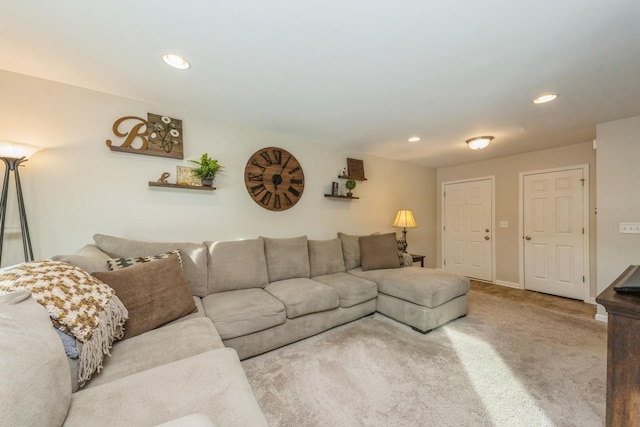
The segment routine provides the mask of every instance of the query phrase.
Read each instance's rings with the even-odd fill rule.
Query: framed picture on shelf
[[[192,168],[184,166],[177,166],[177,173],[176,184],[182,185],[197,186],[202,186],[202,179],[193,174],[193,170],[196,168]]]
[[[364,170],[364,166],[362,160],[347,158],[348,176],[354,179],[362,180],[366,180]]]

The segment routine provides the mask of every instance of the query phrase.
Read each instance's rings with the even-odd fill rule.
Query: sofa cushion
[[[294,278],[310,278],[310,268],[307,241],[307,236],[301,236],[292,238],[267,238],[263,237],[265,245],[265,252],[269,281],[272,282]]]
[[[359,239],[360,236],[349,235],[338,231],[338,238],[341,240],[344,262],[347,271],[361,266],[361,259]]]
[[[423,306],[431,308],[437,307],[459,296],[466,294],[470,288],[470,283],[466,277],[441,270],[413,266],[400,269],[388,269],[365,271],[358,269],[351,270],[349,273],[372,281],[377,283],[379,293],[388,295]]]
[[[83,247],[74,254],[62,255],[56,255],[51,257],[51,260],[65,262],[70,264],[90,273],[97,271],[109,271],[107,260],[111,258],[109,255],[102,251],[94,244],[88,244]]]
[[[195,413],[200,413],[209,417],[216,426],[268,426],[259,407],[236,352],[229,348],[220,348],[152,368],[102,385],[73,393],[70,411],[65,422],[65,426],[143,426],[155,425]]]
[[[332,287],[311,279],[300,278],[279,281],[271,283],[265,287],[265,290],[275,297],[285,305],[286,309],[287,318],[291,319],[308,314],[333,309],[339,306],[339,295]]]
[[[65,419],[71,399],[70,371],[66,355],[61,342],[54,330],[47,310],[31,298],[30,292],[25,290],[0,294],[0,371],[2,378],[0,382],[0,426],[60,426]]]
[[[224,347],[219,335],[210,319],[206,317],[199,318],[164,326],[126,340],[115,343],[111,350],[111,357],[105,359],[103,371],[96,375],[85,385],[84,389],[94,387],[158,366],[211,350]]]
[[[241,289],[262,288],[268,283],[267,265],[264,250],[264,242],[262,238],[246,240],[234,241],[204,242],[207,248],[209,266],[208,275],[209,279],[208,294]]]
[[[178,249],[181,251],[184,273],[193,295],[204,297],[207,293],[207,252],[205,246],[202,244],[183,242],[149,242],[126,239],[106,235],[96,234],[94,239],[98,247],[112,258],[129,257],[137,257],[152,256],[160,253],[167,252]]]
[[[376,283],[366,279],[354,276],[354,275],[342,272],[314,277],[312,279],[330,286],[338,293],[341,307],[350,307],[377,297],[378,292]]]
[[[395,233],[377,234],[379,235],[364,236],[359,238],[361,258],[361,266],[363,271],[378,269],[400,268],[401,264],[398,252],[396,237]]]
[[[129,312],[129,318],[125,324],[125,330],[124,339],[130,338],[155,328],[193,312],[197,311],[177,255],[173,255],[169,258],[152,262],[138,264],[124,269],[107,272],[93,272],[94,277],[111,286]]]
[[[285,307],[280,301],[264,290],[255,288],[215,293],[207,296],[202,300],[205,312],[209,318],[213,320],[215,326],[223,340],[245,335],[267,329],[281,324],[286,321]]]
[[[336,238],[331,240],[308,240],[308,245],[310,268],[310,273],[311,277],[346,271],[342,251],[342,245],[340,239]]]
[[[173,255],[176,255],[182,267],[182,261],[179,249],[171,251],[155,255],[123,258],[125,257],[117,258],[109,258],[107,261],[108,266],[110,271],[118,270],[142,263],[151,262],[166,259]]]

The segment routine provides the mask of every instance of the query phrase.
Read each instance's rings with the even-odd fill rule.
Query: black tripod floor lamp
[[[21,185],[20,181],[18,168],[22,163],[27,161],[30,156],[42,149],[31,145],[7,141],[0,141],[0,158],[6,165],[0,203],[0,264],[2,259],[2,253],[4,240],[4,236],[10,174],[13,173],[16,187],[18,210],[21,228],[25,261],[30,261],[34,259],[29,232]]]

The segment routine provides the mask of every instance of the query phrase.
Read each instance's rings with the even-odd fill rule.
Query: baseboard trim
[[[503,286],[516,289],[522,289],[521,285],[518,283],[509,282],[497,280],[492,283],[494,284]]]
[[[601,314],[597,313],[595,316],[595,320],[606,323],[608,323],[608,315],[606,314]]]

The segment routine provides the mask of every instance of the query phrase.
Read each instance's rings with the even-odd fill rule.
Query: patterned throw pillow
[[[174,250],[172,251],[152,256],[135,257],[127,258],[112,258],[107,260],[107,263],[110,270],[114,271],[133,266],[133,265],[165,259],[169,258],[172,255],[177,255],[179,263],[182,267],[182,259],[180,254],[180,250]]]

